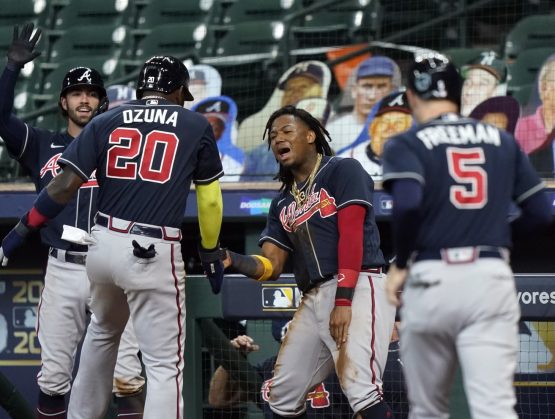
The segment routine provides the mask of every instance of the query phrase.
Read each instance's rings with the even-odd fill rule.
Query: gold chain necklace
[[[322,154],[318,153],[315,165],[311,173],[310,174],[306,183],[307,187],[302,190],[298,189],[296,181],[294,179],[291,188],[291,193],[294,198],[298,208],[302,207],[305,203],[308,197],[308,193],[309,193],[312,187],[315,177],[320,165],[322,158]]]

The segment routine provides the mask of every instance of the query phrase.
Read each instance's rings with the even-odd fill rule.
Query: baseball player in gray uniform
[[[386,142],[383,158],[385,189],[393,194],[392,225],[396,260],[388,272],[387,286],[390,302],[400,304],[398,292],[403,285],[401,320],[401,356],[403,360],[410,404],[410,418],[449,418],[448,402],[457,364],[461,365],[472,418],[516,419],[515,407],[516,399],[512,383],[517,361],[519,309],[512,272],[508,262],[512,228],[507,220],[511,203],[516,202],[523,213],[513,226],[523,231],[530,231],[551,222],[551,208],[537,174],[511,135],[497,127],[459,116],[461,80],[455,66],[439,54],[417,56],[408,76],[407,98],[418,125]]]
[[[393,414],[383,397],[382,374],[385,368],[396,309],[387,302],[385,290],[384,260],[380,247],[380,240],[372,206],[373,181],[356,159],[334,157],[327,140],[327,132],[318,120],[302,109],[287,106],[271,114],[266,127],[269,145],[280,166],[279,178],[283,183],[279,194],[272,201],[265,229],[261,235],[262,256],[255,255],[245,256],[230,251],[226,262],[245,275],[260,281],[278,279],[289,256],[293,256],[295,278],[303,296],[301,304],[295,314],[276,361],[275,372],[270,385],[269,403],[275,418],[306,418],[306,394],[335,370],[344,393],[357,418],[376,419],[392,418]]]

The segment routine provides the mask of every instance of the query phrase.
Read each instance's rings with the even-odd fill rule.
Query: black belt
[[[53,257],[66,262],[71,263],[82,265],[86,265],[86,254],[80,254],[70,253],[67,251],[63,253],[56,248],[51,248],[49,254]],[[61,256],[64,255],[64,258],[57,256]]]
[[[333,279],[335,275],[334,274],[330,274],[322,277],[321,278],[311,279],[308,286],[307,291],[323,283]],[[382,266],[363,266],[361,269],[361,273],[369,273],[380,274],[384,272]]]
[[[137,223],[132,223],[129,229],[125,230],[121,230],[113,227],[110,225],[109,218],[101,214],[96,214],[96,224],[107,228],[113,231],[144,236],[152,238],[163,239],[174,241],[179,241],[179,238],[171,238],[165,237],[164,232],[162,227],[149,226]]]
[[[417,252],[413,260],[415,262],[427,260],[440,260],[444,259],[443,252],[442,250],[422,250]],[[475,258],[492,258],[505,259],[505,254],[501,249],[491,248],[483,249],[477,248]]]

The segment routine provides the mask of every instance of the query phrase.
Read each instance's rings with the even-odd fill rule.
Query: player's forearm
[[[222,221],[223,211],[223,203],[221,190],[219,182],[217,180],[207,185],[196,185],[197,197],[198,219],[201,237],[201,245],[206,249],[214,249],[218,244]]]
[[[237,270],[240,273],[251,278],[259,281],[274,280],[276,279],[277,275],[275,275],[273,264],[269,259],[263,256],[255,255],[244,255],[230,251],[227,251],[231,260],[231,266]]]

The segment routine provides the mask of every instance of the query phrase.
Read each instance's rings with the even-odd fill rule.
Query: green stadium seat
[[[508,92],[520,90],[521,86],[529,85],[535,83],[539,70],[546,59],[551,55],[555,53],[555,45],[554,47],[544,48],[535,48],[523,51],[519,54],[515,62],[509,66]]]
[[[512,96],[518,101],[522,108],[525,108],[529,104],[533,90],[536,86],[536,84],[526,84],[528,85],[513,86],[511,90],[508,92],[510,96]]]
[[[479,56],[483,49],[477,48],[466,48],[462,47],[460,48],[451,48],[442,50],[441,53],[448,57],[458,68],[460,68]]]
[[[202,54],[205,47],[204,42],[207,36],[207,25],[195,23],[179,23],[177,24],[168,24],[157,26],[151,29],[147,35],[138,40],[134,51],[131,49],[124,54],[122,62],[126,69],[133,69],[139,67],[145,60],[154,55],[160,55],[167,54],[179,57],[197,57]]]
[[[504,58],[509,63],[517,59],[520,54],[532,48],[539,48],[552,47],[555,51],[555,14],[534,15],[523,18],[514,26],[507,36],[504,48]]]
[[[124,1],[104,0],[51,0],[50,11],[46,24],[47,28],[56,30],[63,29],[74,26],[99,25],[106,25],[110,24],[115,27],[121,24],[125,19],[126,13],[129,9],[128,2]]]
[[[36,118],[36,120],[31,122],[31,125],[39,128],[46,129],[54,131],[61,131],[66,130],[67,124],[60,112],[57,109],[56,111],[42,115]]]
[[[242,22],[232,25],[218,41],[214,56],[222,58],[232,56],[242,56],[240,57],[231,57],[231,61],[238,61],[242,62],[251,61],[258,61],[275,58],[280,54],[280,47],[285,31],[285,25],[280,21],[257,21]]]
[[[294,42],[294,48],[328,47],[332,46],[347,45],[368,40],[375,35],[379,28],[378,15],[379,2],[367,0],[350,0],[326,7],[306,15],[301,22],[292,22],[291,31]]]
[[[213,17],[219,13],[218,1],[210,7],[209,2],[198,0],[153,0],[138,10],[135,24],[133,27],[139,29],[148,29],[165,24],[178,23],[211,23]]]
[[[225,8],[220,23],[223,25],[234,25],[242,22],[260,20],[264,21],[271,20],[283,20],[284,17],[293,13],[301,9],[302,5],[302,0],[290,0],[286,1],[282,0],[241,0],[230,2],[229,7]]]
[[[129,29],[124,26],[100,25],[86,26],[72,27],[65,30],[62,36],[52,41],[49,47],[49,61],[54,63],[63,59],[76,56],[114,56],[119,57],[121,50],[129,48],[131,44]]]
[[[26,22],[32,21],[37,25],[42,26],[46,19],[49,10],[47,6],[47,0],[16,0],[0,0],[0,26],[7,26],[20,25]]]

